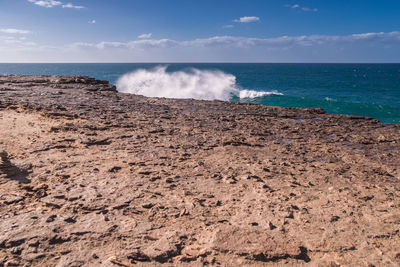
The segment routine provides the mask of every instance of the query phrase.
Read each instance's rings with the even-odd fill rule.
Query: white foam
[[[274,90],[275,91],[262,91],[246,90],[242,90],[239,92],[239,96],[241,99],[248,98],[256,98],[265,96],[270,95],[283,95],[283,94],[279,92]]]
[[[167,72],[167,66],[158,66],[152,69],[139,69],[130,73],[126,74],[119,78],[116,84],[119,92],[143,95],[150,97],[183,98],[189,98],[205,100],[222,100],[229,101],[234,95],[241,99],[262,97],[269,95],[284,95],[277,91],[268,91],[240,90],[236,83],[236,76],[217,70],[201,70],[193,68],[186,71]]]
[[[325,97],[325,99],[326,101],[337,102],[337,100],[329,97]]]
[[[116,83],[118,91],[122,92],[142,95],[150,97],[183,98],[189,98],[207,100],[229,100],[233,94],[237,95],[239,92],[236,85],[236,77],[230,74],[215,70],[207,70],[191,69],[186,71],[166,72],[167,66],[159,66],[152,69],[140,69],[124,75]]]

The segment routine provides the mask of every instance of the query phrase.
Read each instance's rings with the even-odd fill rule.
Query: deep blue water
[[[323,108],[328,113],[361,115],[375,118],[387,123],[400,123],[400,64],[249,64],[210,64],[206,63],[198,64],[193,63],[179,64],[172,63],[168,64],[139,63],[125,64],[99,64],[0,64],[0,74],[65,75],[86,75],[114,83],[123,75],[138,69],[145,69],[150,70],[159,65],[168,65],[167,72],[185,71],[191,68],[202,70],[217,70],[236,76],[236,86],[241,89],[269,92],[278,92],[284,95],[273,94],[260,97],[247,98],[231,97],[231,101],[251,102],[266,105],[285,106],[283,107]]]

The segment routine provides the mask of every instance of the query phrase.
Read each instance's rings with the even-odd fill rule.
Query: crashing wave
[[[139,69],[126,74],[119,78],[116,84],[119,92],[135,94],[151,97],[180,98],[189,98],[203,100],[220,100],[229,101],[234,96],[241,98],[252,98],[261,97],[274,94],[277,95],[283,95],[276,91],[264,92],[249,90],[240,90],[236,83],[236,76],[217,70],[201,70],[193,68],[185,71],[167,72],[167,66],[158,66],[151,69]]]
[[[239,92],[239,96],[241,99],[248,98],[256,98],[271,95],[283,95],[283,94],[279,92],[274,90],[275,91],[262,91],[246,90],[242,90]]]
[[[142,95],[150,97],[183,98],[189,98],[205,100],[229,100],[232,93],[235,94],[239,91],[236,85],[236,77],[230,74],[227,74],[221,71],[192,69],[186,71],[166,72],[167,66],[159,66],[152,69],[140,69],[124,75],[117,81],[117,85],[118,91],[122,92]]]

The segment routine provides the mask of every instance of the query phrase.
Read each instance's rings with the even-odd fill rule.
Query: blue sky
[[[400,62],[400,0],[395,0],[215,0],[38,0],[0,0],[0,62]]]

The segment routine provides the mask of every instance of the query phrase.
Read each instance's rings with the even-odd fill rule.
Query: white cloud
[[[92,20],[87,23],[91,24],[96,24],[96,20]]]
[[[35,4],[36,5],[47,8],[51,8],[56,6],[60,6],[63,8],[81,9],[85,8],[84,6],[76,5],[69,3],[64,4],[63,2],[55,0],[27,0],[30,2]]]
[[[248,23],[253,22],[260,21],[260,18],[255,16],[245,16],[243,17],[242,17],[238,19],[234,20],[234,22],[244,23]]]
[[[13,34],[27,34],[31,32],[27,30],[15,29],[10,28],[8,29],[0,29],[0,32],[4,33]]]
[[[140,39],[147,39],[151,38],[152,34],[153,33],[149,33],[145,34],[142,34],[137,37]]]
[[[25,42],[21,40],[4,40],[4,43],[7,44],[15,44],[13,45],[17,44],[21,47],[31,46],[31,47],[36,45],[36,43],[34,42]]]
[[[130,49],[166,48],[179,47],[223,47],[240,48],[259,47],[275,49],[286,49],[292,47],[305,47],[331,45],[359,43],[393,44],[400,45],[400,32],[396,32],[386,33],[382,32],[376,33],[369,33],[346,35],[341,36],[337,35],[314,35],[292,36],[285,36],[270,38],[255,38],[228,36],[221,36],[183,41],[178,41],[169,39],[151,40],[142,40],[127,42],[111,42],[89,43],[75,43],[70,47],[79,48],[90,48],[105,49],[109,48]]]
[[[40,6],[48,8],[53,8],[51,7],[62,5],[62,2],[54,0],[27,0],[30,2]]]
[[[0,43],[2,43],[8,45],[12,45],[13,48],[22,47],[31,47],[36,45],[36,43],[29,41],[27,41],[25,37],[20,37],[8,36],[4,37],[0,36]],[[17,44],[17,47],[16,46]]]
[[[64,4],[63,3],[62,8],[70,8],[77,9],[81,9],[85,8],[84,6],[74,5],[70,3],[66,3],[68,4]]]
[[[230,28],[234,28],[234,25],[225,25],[221,27],[226,29]]]
[[[316,12],[319,10],[316,8],[302,7],[298,4],[293,4],[295,5],[286,5],[284,6],[292,9],[297,9],[307,12],[311,11]]]
[[[183,41],[181,44],[180,42],[168,39],[161,39],[159,40],[139,40],[127,42],[111,42],[105,41],[98,43],[75,43],[69,46],[71,48],[91,48],[89,49],[96,48],[101,50],[110,49],[137,49],[160,48],[169,48],[178,46],[183,44]]]

